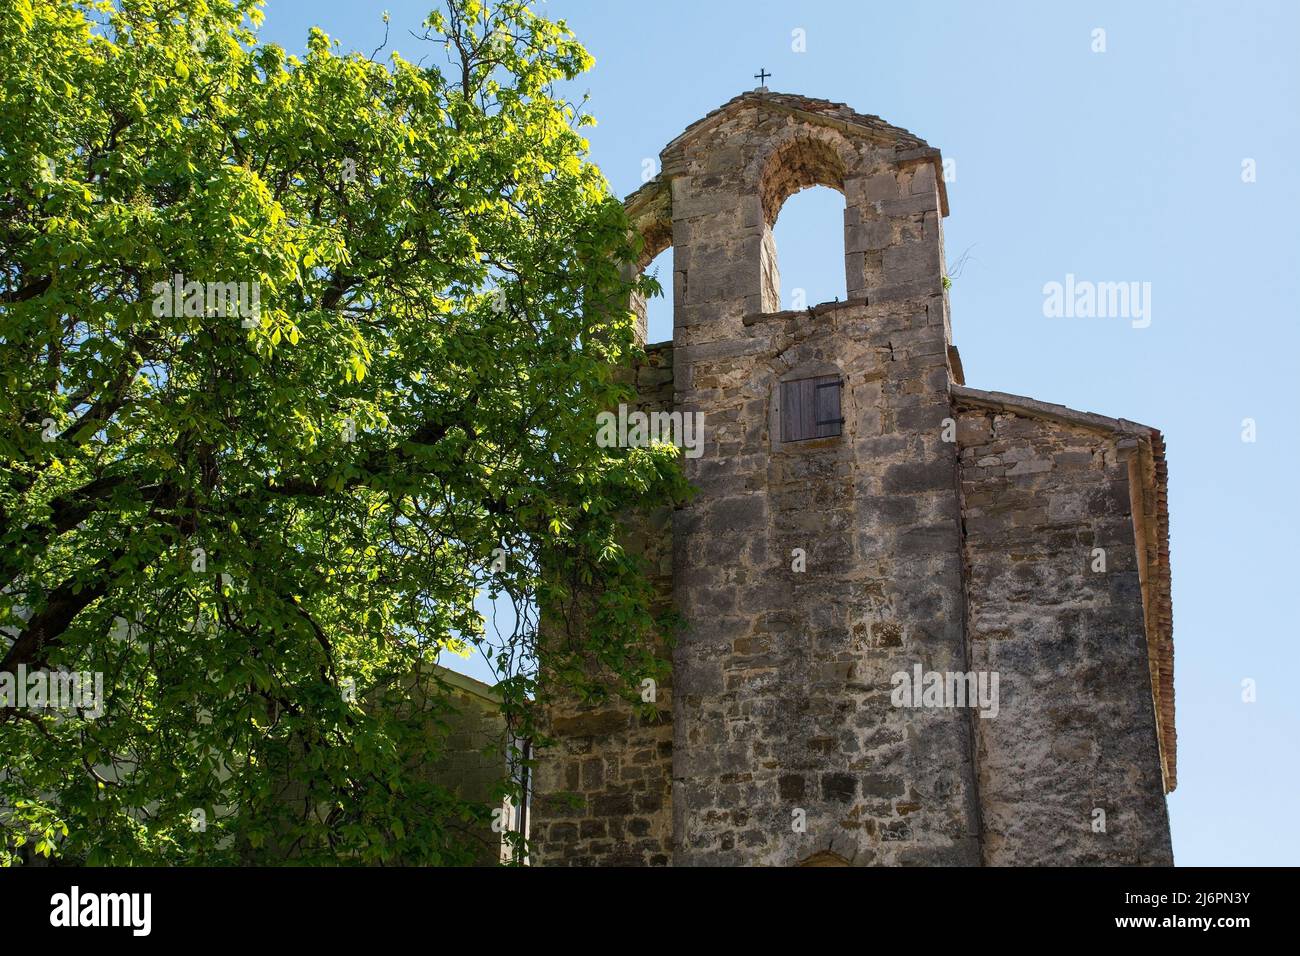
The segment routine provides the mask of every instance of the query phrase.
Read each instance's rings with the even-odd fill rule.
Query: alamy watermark
[[[1151,323],[1151,282],[1098,282],[1079,280],[1072,273],[1066,275],[1064,283],[1053,281],[1046,283],[1042,290],[1044,296],[1043,315],[1049,318],[1113,318],[1130,319],[1133,328],[1147,328]]]
[[[58,928],[99,927],[129,927],[135,937],[148,936],[151,931],[152,895],[147,892],[114,893],[102,892],[83,892],[74,884],[67,893],[56,893],[50,898],[51,910],[49,918],[50,926]]]
[[[25,664],[19,664],[16,672],[0,671],[0,707],[6,708],[59,710],[71,713],[79,711],[87,719],[96,719],[104,713],[103,672],[89,672],[33,670],[29,672]]]
[[[599,447],[645,447],[653,443],[671,444],[682,449],[686,458],[699,458],[703,452],[704,413],[700,412],[658,411],[648,413],[640,411],[629,412],[626,404],[620,404],[617,413],[607,411],[597,414],[597,443]]]
[[[928,708],[979,708],[980,718],[995,718],[999,712],[999,689],[1000,677],[997,671],[946,672],[924,671],[921,663],[916,663],[911,672],[899,671],[892,675],[891,682],[894,688],[891,694],[891,702],[895,707]]]
[[[197,317],[201,316],[240,317],[244,328],[254,327],[260,321],[260,282],[203,282],[187,279],[177,272],[170,283],[162,281],[153,284],[151,291],[154,295],[152,313],[154,317]]]

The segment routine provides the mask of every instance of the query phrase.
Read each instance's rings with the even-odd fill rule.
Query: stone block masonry
[[[1159,646],[1148,642],[1143,582],[1148,556],[1141,535],[1141,482],[1132,480],[1155,450],[1149,430],[1101,420],[1055,420],[1037,415],[1036,403],[1001,402],[967,389],[957,400],[969,614],[968,633],[975,668],[1003,673],[1002,719],[976,722],[987,862],[1019,865],[1172,864],[1157,718]]]
[[[671,687],[661,687],[657,719],[648,722],[620,704],[586,709],[555,700],[545,713],[554,746],[538,755],[533,833],[540,865],[827,865],[1170,864],[1164,794],[1174,783],[1173,689],[1163,443],[1151,428],[967,387],[951,335],[940,224],[948,209],[939,153],[911,134],[836,103],[761,91],[742,95],[687,129],[661,153],[662,174],[628,199],[627,209],[645,241],[641,268],[670,243],[674,248],[674,336],[635,370],[642,408],[704,413],[704,452],[683,464],[698,493],[687,505],[629,523],[629,542],[651,560],[656,589],[687,623],[671,653]],[[772,225],[789,195],[810,185],[832,186],[846,197],[843,236],[848,301],[783,313]],[[917,668],[942,675],[997,671],[1002,698],[995,718],[961,706],[899,706],[891,697],[894,676]],[[783,427],[783,396],[815,395],[818,433]],[[1106,572],[1090,570],[1096,548],[1106,550]]]
[[[541,730],[557,744],[539,752],[534,773],[534,797],[530,829],[536,849],[530,862],[542,865],[668,865],[672,859],[671,790],[673,680],[655,686],[654,716],[648,718],[621,699],[585,706],[563,698],[550,704],[542,714]],[[671,512],[665,507],[629,521],[625,547],[644,558],[664,603],[656,612],[670,606],[672,593]],[[639,397],[634,408],[646,412],[669,410],[672,405],[672,347],[670,343],[648,350],[646,361],[633,372]]]

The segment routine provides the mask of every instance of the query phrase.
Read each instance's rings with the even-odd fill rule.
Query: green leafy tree
[[[6,0],[0,21],[0,674],[57,670],[103,674],[102,713],[10,706],[0,710],[0,863],[30,852],[88,863],[228,863],[267,856],[305,862],[457,863],[469,858],[463,831],[487,813],[430,782],[423,766],[437,755],[446,699],[429,668],[441,652],[482,645],[502,673],[503,708],[516,735],[532,734],[538,608],[561,610],[585,598],[583,639],[554,649],[565,693],[596,694],[595,669],[628,686],[656,667],[648,647],[664,633],[637,563],[618,546],[620,517],[640,502],[677,500],[684,488],[672,449],[603,450],[594,442],[596,414],[629,397],[614,370],[636,352],[626,266],[635,256],[623,210],[585,154],[584,113],[555,92],[592,62],[568,31],[517,2],[452,1],[425,22],[430,65],[349,54],[315,30],[301,58],[258,40],[259,0]],[[474,605],[482,593],[513,603],[513,627],[494,639]]]

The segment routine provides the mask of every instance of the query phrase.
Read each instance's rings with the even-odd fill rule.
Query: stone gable
[[[532,828],[537,863],[683,865],[942,865],[1172,862],[1164,793],[1174,785],[1173,687],[1163,441],[1155,430],[965,386],[949,323],[941,223],[947,209],[939,152],[906,131],[828,101],[758,90],[743,94],[694,124],[662,151],[662,174],[628,199],[627,208],[644,241],[641,269],[670,244],[674,250],[674,336],[635,371],[643,408],[704,413],[705,453],[684,466],[698,493],[686,506],[632,523],[628,542],[649,558],[658,590],[687,623],[670,655],[672,676],[650,721],[619,705],[585,709],[556,702],[546,714],[554,746],[539,754]],[[845,195],[844,254],[848,301],[779,312],[780,284],[772,226],[787,197],[811,185],[830,186]],[[899,675],[972,675],[997,673],[997,716],[966,706],[899,705]],[[783,442],[784,402],[816,395],[798,414],[837,433]],[[1106,550],[1106,571],[1090,570],[1096,548]]]

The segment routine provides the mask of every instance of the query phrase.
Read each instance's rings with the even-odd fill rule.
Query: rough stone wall
[[[368,710],[394,705],[409,723],[411,736],[405,738],[394,759],[427,784],[445,788],[465,803],[474,804],[488,813],[505,805],[499,789],[508,776],[507,738],[508,731],[497,692],[489,685],[435,664],[431,672],[422,668],[402,678],[400,691],[388,698],[385,686],[372,688],[361,700]],[[503,835],[493,831],[490,819],[445,820],[449,843],[456,845],[456,860],[476,866],[493,866],[501,863]],[[328,802],[305,809],[312,804],[301,766],[290,776],[284,767],[276,785],[279,800],[295,816],[309,811],[322,820],[332,808]],[[270,866],[301,859],[301,851],[282,830],[255,848],[248,845],[242,852],[243,865]],[[392,863],[413,866],[413,861],[399,856]],[[295,762],[304,759],[302,748],[296,749]]]
[[[1000,714],[994,719],[977,719],[979,781],[985,830],[984,862],[997,865],[1168,865],[1172,855],[1155,722],[1131,500],[1129,456],[1137,453],[1136,440],[1051,421],[976,408],[961,410],[958,429],[968,573],[969,627],[974,667],[1000,673]],[[1097,547],[1105,550],[1105,571],[1094,571]],[[1094,831],[1095,810],[1104,810],[1105,832]]]
[[[530,862],[541,865],[669,865],[672,857],[671,777],[672,755],[672,680],[660,682],[656,689],[656,718],[646,719],[621,699],[594,706],[581,706],[563,699],[552,702],[543,713],[543,732],[556,743],[537,752],[530,832],[535,849]],[[630,522],[625,547],[646,559],[656,590],[664,597],[661,610],[671,605],[672,564],[669,509],[663,507]],[[649,347],[646,360],[636,371],[637,409],[649,412],[672,407],[672,344]]]
[[[941,441],[941,420],[949,414],[946,315],[933,150],[849,137],[761,103],[730,113],[663,155],[671,180],[676,303],[674,378],[677,407],[705,413],[705,455],[685,465],[700,494],[674,517],[674,593],[689,628],[675,649],[673,805],[677,864],[793,864],[828,849],[855,864],[978,863],[968,715],[944,710],[901,710],[890,705],[890,675],[918,661],[944,670],[964,666],[955,446]],[[763,314],[774,302],[775,269],[763,268],[772,222],[787,195],[816,181],[839,188],[846,196],[846,264],[851,301],[809,312]],[[837,370],[844,376],[842,436],[783,446],[777,439],[779,380]],[[807,572],[791,571],[794,547],[807,551]],[[805,814],[806,831],[794,828],[794,811]]]
[[[927,300],[870,305],[860,302],[755,318],[742,339],[755,353],[702,359],[691,369],[698,402],[707,394],[710,443],[690,474],[702,493],[676,522],[677,596],[690,626],[673,657],[677,685],[675,785],[679,864],[792,864],[828,850],[855,864],[978,863],[967,715],[949,710],[902,710],[890,704],[891,675],[921,661],[926,669],[963,670],[961,578],[954,447],[940,438],[947,405],[941,294]],[[788,444],[775,441],[780,378],[833,368],[844,375],[842,436]],[[806,553],[806,571],[792,570],[794,548]],[[795,810],[805,812],[805,832],[792,827]]]
[[[430,738],[446,736],[437,743],[444,753],[440,760],[429,767],[430,778],[465,800],[495,808],[502,805],[493,793],[506,776],[506,726],[497,701],[454,686],[444,691],[452,708],[439,714],[444,727],[429,726]],[[466,829],[465,841],[474,850],[476,865],[495,865],[500,861],[502,837],[485,824]]]
[[[542,863],[718,865],[1169,863],[1169,840],[1151,699],[1152,675],[1166,683],[1172,740],[1171,660],[1148,666],[1124,440],[1094,430],[954,406],[960,378],[943,287],[942,217],[946,212],[937,152],[906,132],[834,104],[762,92],[744,95],[692,126],[661,153],[663,173],[629,200],[629,213],[646,241],[641,268],[670,243],[674,248],[674,342],[636,371],[644,406],[704,414],[704,455],[684,462],[698,495],[671,515],[633,526],[630,539],[654,559],[656,585],[688,625],[672,651],[672,688],[660,688],[661,720],[644,726],[627,709],[554,706],[551,725],[560,745],[539,763],[534,831]],[[843,192],[847,302],[779,313],[780,275],[771,227],[789,195],[815,183]],[[893,677],[919,665],[925,672],[1001,671],[999,717],[983,720],[964,707],[895,707]],[[781,382],[835,374],[842,378],[842,433],[838,437],[781,443]],[[1085,575],[1093,546],[1108,548],[1108,574]],[[1152,547],[1167,589],[1167,554],[1155,533]],[[573,808],[542,798],[566,789],[580,795]],[[1093,807],[1107,811],[1107,832],[1093,834]]]

